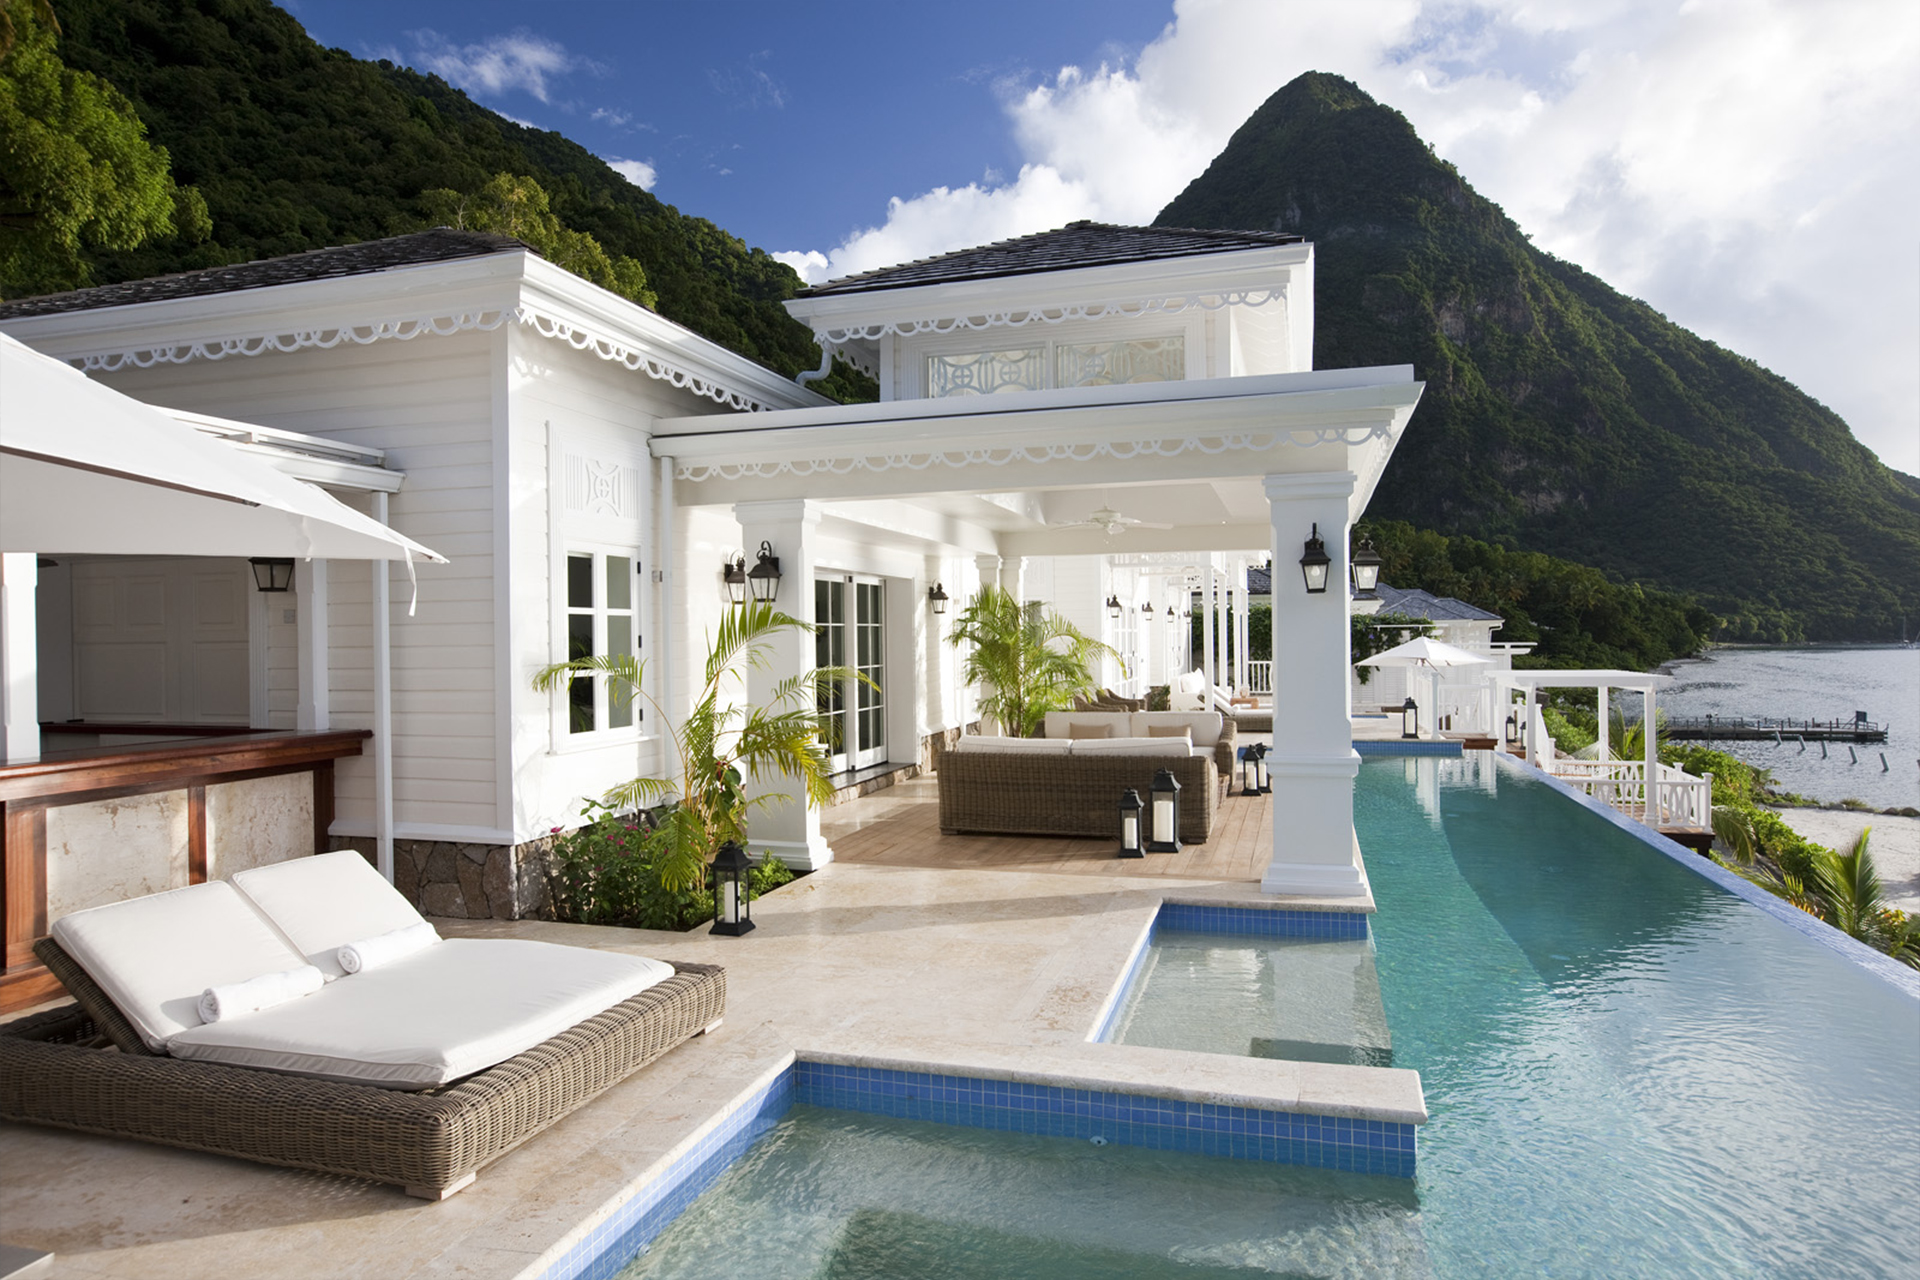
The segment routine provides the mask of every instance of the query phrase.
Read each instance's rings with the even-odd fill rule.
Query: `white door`
[[[816,666],[850,667],[873,683],[851,679],[823,691],[818,704],[828,739],[831,768],[836,774],[886,762],[884,681],[885,663],[884,584],[877,578],[836,575],[815,580]]]
[[[251,667],[249,618],[253,581],[246,561],[214,558],[164,559],[76,560],[72,574],[74,714],[84,721],[244,725],[250,721]]]

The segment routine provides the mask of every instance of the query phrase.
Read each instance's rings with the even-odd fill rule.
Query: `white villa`
[[[1422,392],[1410,367],[1312,369],[1314,248],[1291,235],[1076,225],[813,287],[787,305],[823,346],[878,379],[879,403],[841,406],[552,265],[510,238],[447,230],[0,305],[0,330],[344,500],[449,559],[406,576],[358,560],[297,562],[289,594],[256,591],[247,548],[190,560],[8,547],[4,766],[8,948],[0,1008],[19,1005],[33,987],[30,939],[61,913],[220,873],[221,829],[297,854],[356,841],[429,914],[513,918],[539,910],[544,842],[612,783],[664,768],[657,712],[620,709],[588,681],[550,697],[531,688],[536,669],[584,652],[638,651],[668,717],[683,704],[725,600],[728,562],[777,559],[779,607],[820,629],[790,642],[752,691],[839,654],[875,678],[880,694],[848,699],[839,770],[923,763],[977,717],[930,593],[939,585],[958,608],[983,581],[1045,600],[1129,659],[1108,682],[1135,693],[1184,666],[1188,591],[1216,600],[1269,556],[1274,567],[1273,802],[1281,810],[1264,891],[1325,897],[1366,893],[1353,835],[1347,591],[1308,592],[1294,567],[1316,532],[1344,584],[1349,538]],[[752,842],[804,870],[833,859],[816,813],[797,802],[756,816]],[[143,737],[173,737],[174,767],[137,779],[86,772]],[[1208,611],[1207,626],[1244,626],[1244,590],[1233,613]],[[241,739],[194,736],[208,727],[257,731]],[[222,741],[280,754],[245,762]],[[121,862],[102,872],[97,849],[111,844]],[[1246,670],[1210,675],[1245,689]]]

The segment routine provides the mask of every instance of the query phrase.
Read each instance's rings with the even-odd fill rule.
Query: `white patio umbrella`
[[[0,551],[195,556],[247,556],[379,560],[446,562],[445,558],[307,484],[89,378],[67,365],[0,333]]]
[[[1428,637],[1419,637],[1362,660],[1360,665],[1383,666],[1418,666],[1435,668],[1490,664],[1491,659]]]

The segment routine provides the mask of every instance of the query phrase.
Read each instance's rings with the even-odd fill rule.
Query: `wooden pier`
[[[1849,720],[1822,721],[1809,719],[1724,717],[1708,715],[1701,717],[1670,718],[1660,728],[1660,736],[1669,740],[1726,741],[1788,740],[1845,742],[1862,744],[1887,742],[1889,726],[1859,717]]]

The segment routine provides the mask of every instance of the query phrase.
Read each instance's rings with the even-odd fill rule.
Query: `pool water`
[[[890,1275],[997,1276],[1552,1276],[1847,1277],[1920,1275],[1920,999],[1822,947],[1538,781],[1479,762],[1424,757],[1365,762],[1356,789],[1356,822],[1378,905],[1370,951],[1394,1065],[1420,1071],[1431,1119],[1421,1131],[1417,1179],[1407,1180],[939,1126],[797,1107],[629,1268],[631,1277],[774,1275],[849,1279]],[[1222,960],[1216,953],[1243,941],[1203,937],[1157,968],[1198,985],[1216,981],[1244,995],[1239,1024],[1190,1034],[1182,1048],[1247,1053],[1260,1039],[1336,1044],[1363,967],[1360,952],[1246,939],[1273,961]],[[1333,976],[1339,998],[1324,1008],[1278,1001],[1290,952]],[[1371,1011],[1343,1025],[1368,1031]]]
[[[1262,938],[1230,937],[1158,927],[1106,1039],[1120,1043],[1291,1060],[1391,1067],[1394,1056],[1370,939]]]
[[[1330,1278],[1431,1275],[1409,1179],[1348,1173],[1331,1180],[1317,1170],[852,1114],[799,1104],[624,1271],[620,1280],[779,1277],[843,1280],[936,1276],[946,1280],[1211,1280],[1266,1275]]]

